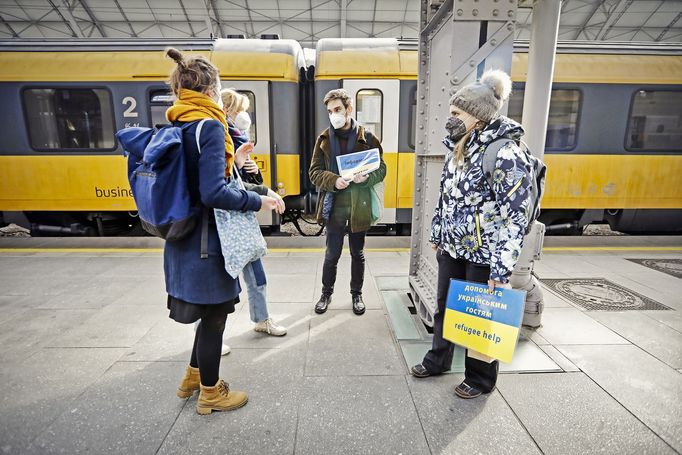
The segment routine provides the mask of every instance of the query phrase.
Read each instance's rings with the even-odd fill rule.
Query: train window
[[[633,97],[626,138],[626,149],[636,151],[681,151],[682,137],[682,92],[664,91],[638,90]]]
[[[579,115],[581,96],[581,91],[573,89],[553,89],[551,95],[545,146],[549,150],[569,150],[574,148],[576,144],[578,119]],[[522,119],[524,92],[523,88],[514,87],[511,95],[509,99],[508,110],[508,117],[522,123]]]
[[[112,150],[116,147],[114,135],[115,126],[110,92],[106,89],[84,88],[36,88],[23,90],[23,99],[31,146],[37,150],[76,149],[89,149]]]
[[[152,124],[152,126],[158,126],[168,124],[166,117],[166,111],[172,104],[175,98],[172,94],[170,90],[166,89],[152,91],[150,94],[150,109]]]
[[[249,102],[249,106],[246,111],[249,115],[251,119],[251,126],[248,133],[249,139],[253,144],[257,144],[257,133],[256,110],[256,104],[255,95],[253,92],[242,90],[237,90],[240,94],[244,95],[248,98]]]
[[[166,111],[172,104],[175,98],[168,89],[152,91],[150,94],[150,104],[152,125],[162,125],[168,123],[165,115]],[[255,103],[255,97],[254,93],[249,91],[236,90],[241,94],[246,96],[249,100],[249,107],[247,110],[252,122],[248,134],[251,142],[256,144],[257,140],[256,112]]]
[[[357,92],[356,99],[356,119],[380,141],[382,140],[383,108],[383,93],[377,89],[362,89]]]

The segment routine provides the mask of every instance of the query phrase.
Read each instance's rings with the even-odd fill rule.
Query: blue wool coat
[[[190,303],[203,304],[218,304],[237,298],[241,289],[238,279],[233,279],[226,271],[212,208],[231,210],[256,211],[262,207],[259,195],[254,192],[228,188],[225,184],[224,170],[226,165],[225,154],[225,132],[221,123],[215,120],[208,120],[203,125],[200,136],[201,155],[197,150],[195,134],[198,121],[186,128],[183,137],[183,143],[186,159],[189,191],[192,203],[209,208],[208,237],[208,259],[201,259],[200,255],[202,223],[201,217],[191,235],[179,241],[165,243],[164,252],[164,268],[167,294]],[[176,122],[174,126],[182,126],[183,123]]]

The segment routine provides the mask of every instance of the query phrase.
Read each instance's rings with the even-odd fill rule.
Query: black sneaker
[[[318,301],[315,306],[315,312],[318,314],[322,314],[326,312],[330,303],[331,303],[331,295],[322,294],[322,295]]]
[[[366,308],[364,303],[360,294],[356,294],[352,295],[352,302],[353,312],[357,315],[361,315],[365,313]]]
[[[419,378],[425,378],[431,376],[431,374],[422,363],[415,365],[411,368],[411,374],[416,377]]]
[[[465,399],[469,399],[478,397],[482,394],[481,390],[470,386],[463,382],[455,388],[455,394],[459,397]]]

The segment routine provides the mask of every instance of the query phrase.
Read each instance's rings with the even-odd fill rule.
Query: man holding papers
[[[382,157],[383,151],[379,140],[351,117],[353,110],[352,101],[345,89],[336,89],[328,92],[324,99],[331,125],[318,136],[314,149],[309,174],[311,180],[319,189],[317,208],[317,222],[326,227],[326,249],[322,280],[322,294],[315,306],[316,313],[321,314],[327,311],[336,282],[337,264],[342,251],[344,237],[348,232],[351,257],[351,291],[353,311],[360,316],[366,311],[362,296],[364,276],[364,246],[366,233],[372,223],[372,188],[385,179],[386,167]]]

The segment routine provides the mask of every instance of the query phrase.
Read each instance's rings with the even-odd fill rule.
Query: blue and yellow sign
[[[511,363],[518,338],[519,330],[522,320],[525,302],[525,291],[497,288],[491,293],[486,284],[455,280],[453,278],[450,283],[446,304],[443,335],[445,339],[493,358],[507,363]]]

